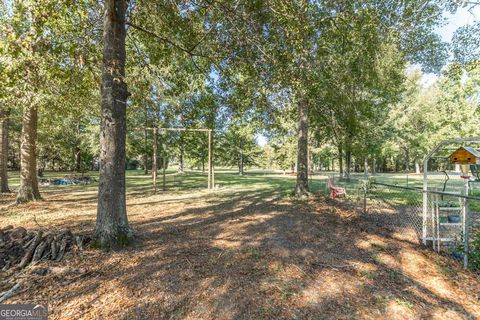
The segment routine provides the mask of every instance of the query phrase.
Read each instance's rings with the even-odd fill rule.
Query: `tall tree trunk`
[[[410,161],[409,150],[407,149],[405,149],[405,171],[408,172],[410,171]]]
[[[343,147],[341,143],[340,143],[338,147],[338,154],[339,170],[339,174],[340,178],[343,178],[344,171],[343,164]]]
[[[377,173],[376,162],[376,158],[377,157],[373,156],[372,163],[372,167],[371,172],[372,170],[372,174],[374,177]]]
[[[78,148],[76,148],[75,153],[75,170],[76,172],[80,172],[81,170],[81,150]]]
[[[154,186],[156,190],[156,181],[158,174],[158,129],[154,127],[153,132],[153,144],[152,148],[153,152],[152,159],[152,175],[154,182]]]
[[[296,196],[301,196],[305,195],[309,193],[308,178],[308,125],[309,127],[308,118],[308,103],[305,97],[302,97],[298,103],[298,135],[297,158],[297,175],[295,191]]]
[[[75,159],[75,170],[76,172],[80,172],[81,170],[81,153],[80,144],[81,140],[80,135],[81,129],[80,124],[77,124],[76,133],[77,144],[75,147],[74,155]],[[45,168],[45,166],[42,167]]]
[[[345,177],[347,181],[350,181],[351,161],[351,151],[350,144],[348,141],[346,145],[345,158]]]
[[[101,94],[102,98],[101,107],[100,156],[100,175],[96,226],[95,233],[95,241],[103,249],[117,248],[127,245],[133,236],[133,232],[129,226],[126,209],[125,164],[126,160],[125,151],[126,129],[126,107],[128,92],[126,83],[124,82],[126,53],[125,46],[126,31],[125,26],[125,19],[127,4],[125,0],[107,0],[103,3],[105,7],[103,37],[104,44]]]
[[[243,176],[244,172],[244,164],[243,145],[241,141],[240,142],[240,148],[239,161],[238,166],[239,164],[239,175],[242,176]]]
[[[367,177],[368,177],[368,160],[366,156],[364,159],[364,176]]]
[[[1,181],[0,190],[1,193],[10,192],[8,184],[8,170],[7,166],[8,160],[8,152],[9,148],[8,141],[8,123],[10,112],[10,110],[6,110],[0,107],[0,177]]]
[[[180,132],[180,149],[179,164],[178,173],[183,174],[185,170],[184,159],[184,143],[183,132]]]
[[[155,128],[153,128],[153,141],[152,152],[153,150],[152,159],[152,170],[153,186],[153,190],[156,194],[157,190],[157,186],[158,168],[158,130],[155,126]]]
[[[147,142],[148,144],[147,137],[147,130],[145,127],[144,132],[144,145],[145,151],[143,156],[142,159],[143,164],[144,168],[144,175],[148,175],[148,155],[147,151],[148,149]]]
[[[162,190],[165,191],[166,191],[166,177],[167,157],[165,150],[163,151],[162,160]]]
[[[307,154],[308,162],[308,173],[310,177],[314,174],[314,164],[311,152],[307,149],[308,150]]]
[[[213,104],[209,106],[208,117],[207,115],[206,124],[207,128],[212,130],[207,133],[208,143],[208,156],[207,160],[208,168],[208,182],[207,186],[210,188],[215,189],[214,172],[214,153],[215,137],[216,117],[218,108]]]
[[[35,106],[27,106],[23,112],[21,142],[21,154],[20,187],[16,199],[16,203],[24,203],[26,202],[40,200],[41,198],[38,187],[36,157],[36,145],[37,129],[38,111]]]
[[[211,151],[211,155],[209,167],[209,172],[211,181],[211,185],[212,189],[215,189],[214,172],[214,141],[215,137],[214,132],[214,117],[212,120],[212,125],[209,127],[212,129],[211,136],[211,147],[210,145]]]
[[[185,172],[184,155],[184,151],[182,146],[179,159],[179,164],[178,173],[183,174]]]
[[[148,155],[145,153],[142,158],[142,162],[144,169],[143,167],[144,171],[144,175],[148,175]]]
[[[147,135],[147,128],[146,128],[144,129],[143,130],[143,140],[145,151],[142,158],[143,166],[143,173],[144,175],[148,175],[148,154],[147,149],[148,151],[148,147],[147,142],[148,144]]]
[[[418,160],[416,160],[415,163],[415,172],[416,174],[420,174],[421,173],[420,164]]]

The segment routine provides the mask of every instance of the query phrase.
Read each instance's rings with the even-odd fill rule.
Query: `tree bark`
[[[166,151],[163,152],[162,161],[162,180],[163,178],[162,185],[162,190],[165,191],[166,191],[166,168],[167,164],[166,157]]]
[[[239,175],[242,176],[243,176],[244,172],[244,162],[243,147],[242,143],[240,140],[240,145],[239,162]]]
[[[144,129],[144,142],[145,152],[143,156],[143,160],[144,170],[144,175],[148,175],[148,156],[147,149],[148,151],[147,144],[147,129]]]
[[[308,125],[309,127],[308,118],[308,104],[307,100],[303,97],[298,103],[298,135],[297,158],[297,177],[295,191],[296,196],[301,196],[309,194],[308,177]]]
[[[185,169],[184,160],[184,143],[183,132],[180,132],[180,149],[179,164],[178,173],[183,174]]]
[[[338,154],[339,170],[339,174],[340,178],[342,178],[344,173],[343,162],[343,147],[341,143],[340,143],[338,147]]]
[[[104,43],[101,94],[102,98],[101,109],[100,154],[100,175],[96,226],[95,233],[95,242],[101,248],[106,249],[122,247],[129,244],[134,233],[129,227],[126,209],[125,163],[126,117],[126,106],[128,94],[127,86],[124,81],[126,56],[125,43],[126,32],[125,25],[125,19],[127,4],[125,0],[105,0],[105,6],[103,39]]]
[[[144,171],[144,175],[148,175],[148,155],[146,154],[144,154],[142,158],[142,162],[144,169],[143,167]]]
[[[374,156],[372,160],[372,167],[371,172],[372,170],[372,174],[374,177],[377,173],[376,164],[376,157]]]
[[[210,149],[210,153],[209,168],[208,173],[210,176],[210,181],[211,185],[210,185],[212,189],[215,189],[214,174],[213,175],[214,167],[214,138],[215,140],[214,133],[214,117],[212,117],[211,124],[209,127],[212,131],[211,132]]]
[[[416,174],[420,174],[421,173],[420,164],[418,161],[415,161],[415,172]]]
[[[347,181],[350,181],[351,162],[351,152],[350,145],[347,141],[346,147],[345,158],[345,177]]]
[[[16,199],[16,203],[27,203],[25,202],[40,200],[41,198],[38,187],[36,156],[36,141],[37,133],[38,111],[36,106],[29,106],[24,108],[22,123],[21,146],[21,156],[20,163],[21,161],[20,178],[20,187]]]
[[[81,170],[81,150],[78,148],[76,148],[75,153],[75,170],[76,172],[80,172]]]
[[[80,172],[81,170],[81,160],[80,137],[80,133],[81,129],[80,124],[77,124],[77,133],[76,131],[77,137],[77,145],[75,148],[74,157],[75,155],[75,170],[76,172]]]
[[[409,150],[407,149],[405,149],[405,171],[408,172],[410,171],[410,161]]]
[[[10,192],[8,184],[8,169],[7,165],[8,161],[8,151],[9,147],[8,142],[8,123],[10,112],[10,110],[6,110],[0,107],[0,181],[1,179],[0,188],[0,192],[3,193]]]
[[[364,176],[367,177],[368,177],[368,160],[366,156],[364,159]]]

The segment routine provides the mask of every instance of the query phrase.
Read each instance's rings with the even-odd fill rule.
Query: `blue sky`
[[[445,25],[437,29],[436,31],[441,37],[444,42],[451,42],[454,33],[457,28],[473,23],[480,20],[480,5],[477,5],[469,11],[467,8],[459,8],[455,14],[444,14],[447,20]],[[437,78],[437,76],[433,74],[425,74],[423,77],[423,85],[427,86],[433,83]]]
[[[442,38],[446,42],[450,42],[455,31],[458,28],[468,24],[471,24],[480,19],[480,5],[478,5],[469,11],[465,8],[459,8],[454,15],[448,14],[444,15],[447,19],[447,24],[436,31]]]

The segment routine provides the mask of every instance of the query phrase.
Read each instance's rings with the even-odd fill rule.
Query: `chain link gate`
[[[472,197],[459,194],[434,191],[423,191],[422,189],[381,183],[370,181],[363,181],[363,213],[364,217],[380,225],[388,227],[401,232],[402,236],[410,241],[421,243],[432,248],[437,252],[448,255],[455,259],[463,262],[465,267],[469,266],[478,267],[477,255],[480,255],[480,198]]]

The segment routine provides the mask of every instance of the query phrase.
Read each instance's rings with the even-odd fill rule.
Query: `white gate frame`
[[[428,163],[435,153],[436,153],[442,148],[450,144],[459,144],[467,142],[480,142],[480,136],[473,137],[461,138],[451,139],[445,140],[436,145],[427,155],[424,159],[423,164],[424,162],[423,190],[423,210],[422,241],[425,246],[426,245],[427,239],[427,229],[428,207]],[[467,221],[463,225],[468,226]],[[468,262],[464,260],[464,264],[468,264]],[[465,211],[464,217],[467,215]],[[468,210],[466,207],[464,210]],[[464,258],[466,259],[466,254]],[[468,182],[467,187],[468,189]]]

